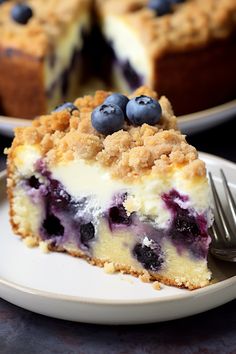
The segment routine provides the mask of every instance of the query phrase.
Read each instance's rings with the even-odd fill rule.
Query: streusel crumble
[[[71,114],[66,111],[52,113],[49,115],[43,116],[33,122],[31,127],[16,129],[16,135],[13,146],[24,144],[40,144],[40,149],[42,153],[47,155],[47,162],[51,165],[79,158],[82,158],[89,161],[96,161],[103,166],[109,168],[113,177],[127,180],[131,180],[151,171],[158,173],[162,170],[166,172],[174,165],[182,164],[186,166],[186,173],[189,169],[189,162],[192,165],[191,174],[197,176],[202,176],[205,172],[205,168],[203,163],[197,159],[197,154],[196,149],[187,143],[184,136],[177,130],[176,119],[173,113],[169,102],[165,97],[161,97],[159,101],[163,112],[160,122],[155,126],[151,126],[144,124],[140,127],[136,127],[126,124],[124,129],[106,137],[98,133],[91,125],[91,110],[102,103],[109,94],[103,91],[99,91],[93,96],[86,96],[75,101],[75,105],[79,108],[79,111],[75,111]],[[141,93],[157,98],[155,92],[145,87],[141,87],[131,97],[137,96]]]

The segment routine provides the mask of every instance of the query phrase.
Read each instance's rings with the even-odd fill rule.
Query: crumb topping
[[[104,269],[105,273],[110,274],[114,274],[116,270],[115,267],[114,263],[110,262],[105,262],[104,265]]]
[[[91,113],[94,108],[102,103],[110,93],[103,91],[97,91],[94,96],[86,96],[75,101],[75,105],[79,108],[79,111],[73,111],[71,115],[68,111],[53,112],[49,115],[42,116],[32,122],[32,126],[15,129],[15,138],[9,152],[14,154],[14,150],[17,146],[27,144],[32,145],[37,144],[40,148],[42,156],[44,156],[48,164],[53,165],[59,163],[81,158],[89,162],[98,162],[102,167],[109,168],[112,177],[128,181],[131,181],[151,172],[158,174],[168,172],[175,166],[185,166],[186,174],[191,178],[205,175],[205,170],[204,163],[197,158],[197,153],[196,149],[187,143],[184,136],[177,129],[176,120],[169,102],[166,97],[162,97],[158,100],[162,108],[162,116],[158,124],[151,126],[146,124],[136,127],[126,124],[123,129],[107,136],[99,134],[91,125]],[[133,93],[132,97],[141,94],[148,95],[157,99],[157,94],[146,87],[141,87]]]
[[[154,281],[152,285],[154,290],[161,290],[161,286],[160,282],[156,281]]]
[[[146,270],[145,269],[141,275],[139,275],[139,279],[143,282],[146,283],[150,283],[152,280],[151,274],[148,274],[150,273]]]
[[[158,56],[166,52],[196,47],[200,45],[204,45],[215,39],[227,38],[236,28],[236,0],[189,0],[176,5],[172,13],[159,17],[151,10],[147,6],[148,0],[128,0],[122,2],[118,0],[97,0],[97,9],[103,22],[104,16],[118,16],[128,26],[135,29],[143,43],[151,55]]]
[[[64,33],[67,26],[75,20],[77,20],[82,13],[89,10],[91,5],[91,0],[72,0],[68,1],[60,0],[52,0],[48,1],[42,0],[28,0],[27,3],[32,9],[33,15],[25,26],[16,22],[11,17],[11,8],[20,1],[7,1],[1,4],[0,19],[0,48],[6,48],[9,50],[24,50],[25,53],[41,58],[53,48],[56,40]]]
[[[23,241],[26,246],[30,248],[36,247],[38,245],[38,241],[37,238],[36,238],[32,236],[28,236],[26,237],[25,237]]]

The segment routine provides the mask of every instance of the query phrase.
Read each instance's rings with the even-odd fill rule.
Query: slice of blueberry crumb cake
[[[166,284],[193,289],[207,286],[211,277],[211,273],[207,266],[207,257],[210,238],[207,231],[212,222],[212,215],[209,199],[209,190],[204,163],[198,157],[196,149],[188,144],[176,127],[176,120],[169,102],[164,96],[158,100],[156,93],[145,87],[140,87],[129,98],[121,94],[97,91],[95,95],[79,98],[73,103],[66,103],[56,108],[51,114],[43,116],[33,122],[31,127],[17,128],[14,141],[8,152],[8,190],[11,222],[14,232],[19,235],[30,245],[39,245],[52,251],[64,251],[74,256],[83,257],[93,264],[101,266],[109,263],[114,270],[142,276],[148,274],[149,280],[158,280]]]

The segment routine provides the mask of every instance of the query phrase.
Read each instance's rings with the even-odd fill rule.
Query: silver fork
[[[211,231],[212,242],[210,248],[211,254],[219,259],[232,262],[236,262],[236,205],[231,192],[226,178],[224,173],[222,169],[220,169],[222,179],[227,202],[230,212],[228,217],[221,203],[220,198],[215,186],[211,173],[209,171],[209,178],[212,190],[213,197],[215,210],[218,220],[215,220],[212,226]]]

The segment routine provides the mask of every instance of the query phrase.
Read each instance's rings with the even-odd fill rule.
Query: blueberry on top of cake
[[[157,94],[146,87],[141,87],[128,97],[99,90],[94,96],[87,96],[77,99],[73,104],[79,109],[69,110],[67,105],[34,121],[30,127],[16,129],[16,135],[12,145],[8,152],[8,187],[11,221],[14,232],[22,237],[29,244],[41,244],[51,250],[62,251],[85,258],[92,263],[100,266],[111,263],[114,269],[137,275],[145,275],[145,279],[160,280],[167,284],[193,289],[208,285],[211,275],[207,265],[207,257],[210,238],[207,231],[212,222],[212,216],[209,199],[209,190],[204,163],[198,157],[196,149],[187,143],[184,136],[177,130],[175,117],[169,102],[165,97],[158,98]]]
[[[25,25],[33,15],[33,11],[32,11],[31,7],[23,3],[19,3],[14,6],[11,11],[11,15],[12,19],[18,23]]]

